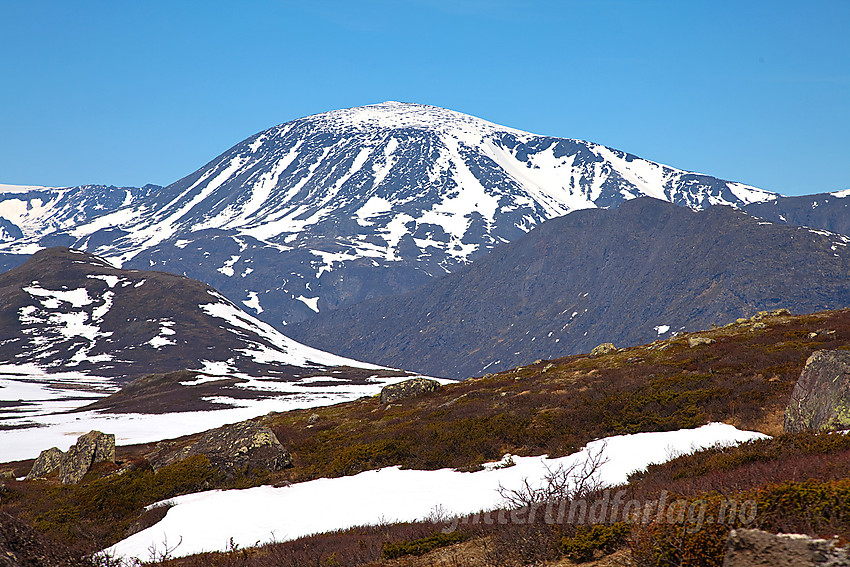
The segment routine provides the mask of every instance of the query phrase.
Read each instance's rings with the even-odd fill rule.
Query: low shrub
[[[85,484],[49,487],[42,495],[41,511],[35,514],[32,525],[40,531],[60,535],[68,542],[84,542],[94,547],[106,547],[126,536],[126,531],[145,506],[174,496],[213,488],[223,482],[223,478],[205,456],[198,455],[175,463],[155,472],[149,468],[142,468],[94,480]]]
[[[629,525],[621,522],[610,525],[601,524],[590,526],[578,526],[575,536],[562,538],[560,544],[561,553],[572,561],[579,563],[590,561],[594,559],[596,555],[608,555],[627,545],[631,529]]]
[[[386,559],[393,559],[408,555],[420,556],[439,548],[463,542],[468,539],[467,535],[461,532],[456,532],[444,533],[441,531],[430,536],[410,541],[388,542],[384,544],[382,551],[382,557]]]

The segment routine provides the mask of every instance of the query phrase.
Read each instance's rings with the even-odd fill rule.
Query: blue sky
[[[850,1],[595,1],[429,0],[174,2],[0,0],[0,183],[54,185],[97,183],[121,185],[168,184],[191,172],[252,133],[301,116],[339,108],[396,100],[438,105],[513,127],[542,134],[591,140],[656,161],[792,195],[850,189]]]

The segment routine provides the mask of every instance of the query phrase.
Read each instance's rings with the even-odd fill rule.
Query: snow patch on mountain
[[[239,309],[222,296],[210,292],[220,301],[198,305],[208,315],[224,320],[230,327],[231,332],[239,333],[238,329],[244,330],[266,340],[266,344],[245,338],[246,347],[238,350],[260,364],[283,363],[295,366],[348,366],[372,369],[383,369],[384,367],[356,361],[306,346],[287,337],[268,324],[259,320]]]

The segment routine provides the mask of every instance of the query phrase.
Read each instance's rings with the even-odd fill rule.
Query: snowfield
[[[0,429],[0,462],[36,458],[41,450],[55,446],[64,451],[76,442],[77,437],[92,430],[116,434],[116,444],[122,445],[151,442],[196,433],[272,412],[278,412],[336,404],[378,394],[385,385],[409,379],[415,376],[374,377],[369,385],[344,384],[318,385],[319,377],[309,377],[293,382],[281,382],[252,376],[240,387],[272,395],[258,399],[247,399],[222,397],[209,400],[224,404],[221,410],[156,414],[110,413],[98,411],[67,412],[77,409],[117,390],[109,379],[72,372],[49,374],[31,365],[20,367],[0,366],[0,425],[14,429]],[[21,402],[18,406],[4,408],[1,402]],[[221,376],[202,376],[197,380],[218,380]],[[455,381],[438,379],[443,384]],[[335,381],[329,378],[324,383]]]
[[[539,480],[551,469],[584,461],[601,450],[607,461],[600,467],[599,480],[610,486],[626,483],[628,474],[679,455],[717,444],[735,444],[767,436],[759,433],[739,430],[729,425],[714,423],[696,429],[617,436],[591,442],[580,452],[556,460],[545,457],[513,457],[515,465],[503,469],[493,462],[478,472],[463,472],[447,469],[433,471],[405,470],[396,467],[364,472],[354,476],[305,482],[281,488],[265,486],[243,490],[211,491],[181,496],[168,501],[173,505],[161,522],[110,547],[104,552],[128,558],[148,559],[151,548],[162,550],[165,541],[171,547],[180,542],[172,554],[178,556],[228,549],[231,541],[241,548],[274,541],[285,541],[308,535],[361,525],[422,520],[438,512],[450,515],[464,515],[497,508],[502,501],[498,488],[519,489],[524,479]]]

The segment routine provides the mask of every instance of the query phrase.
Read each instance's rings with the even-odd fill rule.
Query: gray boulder
[[[785,413],[784,428],[786,432],[797,432],[807,430],[826,430],[850,428],[850,351],[834,350],[822,350],[814,353],[809,357],[799,378],[794,387],[791,398]]]
[[[115,462],[115,434],[107,434],[97,431],[92,431],[79,437],[76,444],[72,446],[62,458],[59,466],[60,480],[63,484],[74,484],[79,482],[95,463],[106,461]]]
[[[805,535],[789,534],[774,534],[754,529],[737,529],[731,531],[727,540],[723,567],[754,567],[759,566],[782,567],[850,567],[850,559],[846,550],[836,546],[835,542],[821,539],[814,539]]]
[[[593,348],[589,354],[591,357],[595,357],[600,356],[618,351],[613,343],[603,343]]]
[[[283,469],[292,465],[292,457],[269,428],[252,421],[244,421],[205,432],[196,440],[182,447],[172,444],[163,445],[145,457],[156,471],[168,465],[196,455],[203,455],[222,473],[229,476],[247,468],[259,467],[274,471]]]
[[[426,393],[435,391],[440,387],[440,383],[436,380],[419,377],[383,387],[380,394],[380,403],[387,404],[403,399],[418,396]]]
[[[64,454],[60,449],[54,447],[41,452],[35,462],[31,470],[26,476],[26,480],[30,480],[46,476],[59,468]]]
[[[713,344],[715,341],[714,339],[707,337],[696,336],[698,337],[689,337],[688,340],[689,347],[692,348],[703,345]]]
[[[791,312],[787,309],[782,308],[778,309],[758,312],[758,313],[750,318],[754,321],[767,318],[785,316],[790,316]]]

